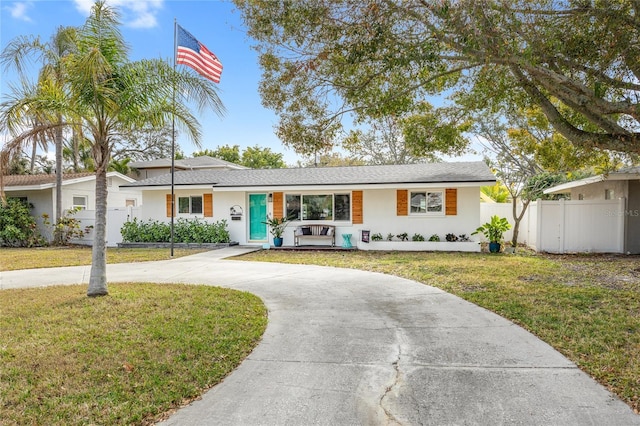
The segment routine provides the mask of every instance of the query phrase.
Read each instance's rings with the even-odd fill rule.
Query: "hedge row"
[[[230,237],[225,219],[214,223],[210,223],[197,218],[193,219],[178,218],[174,223],[174,242],[181,243],[230,243]],[[170,223],[161,222],[156,220],[141,221],[135,220],[126,222],[121,229],[121,234],[123,238],[123,242],[142,242],[146,243],[163,242],[170,242],[171,234]]]

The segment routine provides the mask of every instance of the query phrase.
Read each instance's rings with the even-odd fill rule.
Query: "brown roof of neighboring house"
[[[56,174],[39,174],[37,175],[11,175],[3,176],[3,183],[5,187],[18,186],[26,186],[50,184],[56,182]],[[63,174],[63,180],[71,180],[94,175],[94,173],[73,173]]]

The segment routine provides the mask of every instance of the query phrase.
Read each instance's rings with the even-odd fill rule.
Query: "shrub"
[[[418,233],[415,233],[412,237],[412,241],[425,241],[425,240],[424,236]]]
[[[178,218],[174,224],[174,242],[181,243],[226,243],[230,242],[230,236],[227,227],[227,221],[223,220],[213,223],[197,218],[192,219]],[[161,222],[156,220],[140,221],[135,219],[125,223],[121,229],[121,234],[124,242],[146,242],[150,243],[161,242],[170,242],[171,236],[171,228],[169,223]]]
[[[406,232],[402,233],[395,236],[402,241],[408,241],[408,234]]]
[[[34,218],[30,212],[31,206],[20,200],[9,198],[4,204],[0,202],[0,246],[11,247],[31,247],[44,245],[45,241],[39,232]]]
[[[372,240],[375,241],[382,241],[383,239],[383,237],[381,233],[374,233],[371,237]]]
[[[392,241],[394,237],[395,236],[391,233],[388,233],[386,238],[388,242],[389,241]]]
[[[441,241],[439,236],[436,234],[434,234],[430,236],[428,241],[433,242],[439,242]]]
[[[445,239],[446,237],[446,241],[451,242],[453,242],[458,241],[458,237],[455,234],[451,233],[447,233]]]
[[[81,211],[81,207],[77,207],[72,209],[65,211],[62,217],[58,219],[53,227],[53,235],[57,238],[53,240],[55,244],[64,245],[68,245],[72,239],[81,238],[88,234],[93,227],[94,226],[88,226],[83,229],[81,227],[81,221],[72,216]],[[51,226],[49,219],[49,215],[43,214],[42,216],[44,225]]]

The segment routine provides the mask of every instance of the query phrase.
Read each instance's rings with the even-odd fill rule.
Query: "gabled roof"
[[[607,174],[603,174],[569,182],[545,189],[543,192],[546,194],[558,194],[571,192],[571,189],[588,185],[608,180],[625,180],[640,179],[640,166],[636,166],[634,167],[630,167],[614,172]]]
[[[175,185],[184,186],[196,186],[210,185],[216,188],[317,186],[322,185],[364,185],[387,184],[432,183],[470,183],[489,184],[497,181],[485,162],[453,162],[451,163],[437,163],[402,165],[356,166],[346,167],[267,169],[224,170],[179,171],[174,174]],[[171,185],[171,174],[166,174],[131,183],[123,186],[132,187],[163,187]]]
[[[3,176],[3,183],[5,190],[9,191],[16,190],[34,190],[51,188],[55,187],[56,181],[56,174],[38,174],[36,175],[11,175]],[[82,173],[67,173],[63,174],[63,186],[71,184],[95,179],[95,173],[88,172]],[[108,172],[106,176],[111,177],[117,176],[128,182],[134,182],[135,180],[117,172]]]
[[[181,159],[174,162],[174,166],[176,170],[214,169],[215,168],[240,169],[247,169],[247,167],[209,156],[200,156],[198,157]],[[166,158],[157,160],[133,162],[128,165],[133,168],[140,169],[167,168],[171,167],[171,158]]]
[[[35,175],[8,175],[3,177],[3,182],[5,187],[18,186],[26,186],[50,184],[51,183],[55,184],[56,180],[56,174],[37,174]],[[70,173],[68,174],[63,174],[63,182],[94,175],[94,173]]]

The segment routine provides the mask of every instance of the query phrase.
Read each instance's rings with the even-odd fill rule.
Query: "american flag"
[[[177,50],[176,63],[186,65],[192,68],[204,77],[211,80],[216,83],[219,83],[223,67],[216,55],[211,52],[191,34],[185,30],[179,25],[177,25]]]

